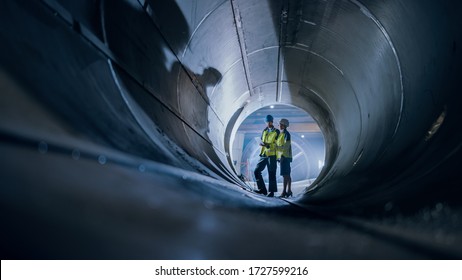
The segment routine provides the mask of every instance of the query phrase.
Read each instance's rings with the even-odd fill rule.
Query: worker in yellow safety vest
[[[254,192],[265,195],[269,197],[273,197],[275,192],[277,192],[276,171],[277,167],[276,150],[276,141],[279,135],[279,130],[273,126],[273,118],[271,115],[267,115],[265,119],[267,126],[262,133],[260,145],[261,146],[260,157],[255,169],[254,173],[258,189]],[[262,171],[268,166],[269,184],[268,192],[267,190],[262,175]]]
[[[291,185],[291,168],[290,164],[292,161],[292,157],[291,136],[287,129],[289,125],[289,121],[286,119],[281,119],[279,122],[280,131],[281,131],[276,141],[277,159],[280,164],[280,175],[283,176],[283,191],[280,197],[288,197],[292,196]]]

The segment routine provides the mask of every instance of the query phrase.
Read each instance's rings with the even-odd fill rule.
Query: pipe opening
[[[256,184],[253,172],[259,159],[260,149],[259,145],[262,132],[266,125],[264,119],[266,115],[272,115],[274,118],[274,126],[279,129],[279,121],[282,117],[288,119],[290,123],[288,130],[291,136],[292,152],[292,156],[293,160],[291,164],[292,190],[295,195],[303,193],[307,186],[311,185],[319,175],[324,166],[325,158],[325,142],[323,134],[315,119],[307,112],[297,107],[293,106],[278,104],[273,104],[259,109],[247,116],[239,125],[231,140],[231,158],[234,170],[239,177],[249,185],[256,189]],[[283,177],[279,175],[280,171],[280,166],[278,165],[277,175],[278,191],[282,190]],[[268,172],[266,168],[262,173],[266,185],[268,185]]]

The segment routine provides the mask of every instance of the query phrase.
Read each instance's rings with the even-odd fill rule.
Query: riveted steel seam
[[[402,69],[397,51],[395,47],[391,38],[385,28],[381,23],[364,4],[357,0],[349,0],[354,4],[358,6],[363,14],[371,19],[377,26],[380,30],[384,36],[390,47],[394,55],[399,73],[400,79],[401,95],[400,106],[400,110],[398,118],[392,138],[396,135],[401,122],[403,112],[404,102],[404,91],[403,78]]]
[[[230,0],[230,2],[232,9],[235,27],[236,27],[237,37],[239,44],[243,65],[245,75],[248,88],[249,88],[250,96],[253,96],[254,94],[252,82],[250,74],[250,67],[247,55],[247,48],[245,42],[245,38],[244,33],[242,29],[242,19],[240,13],[240,11],[236,2],[236,0]]]

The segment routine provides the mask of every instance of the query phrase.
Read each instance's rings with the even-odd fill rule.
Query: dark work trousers
[[[254,173],[257,185],[259,190],[266,192],[266,187],[262,176],[262,172],[267,166],[268,168],[269,180],[269,192],[277,192],[276,171],[277,167],[277,163],[276,156],[270,156],[268,157],[261,157],[256,166]]]

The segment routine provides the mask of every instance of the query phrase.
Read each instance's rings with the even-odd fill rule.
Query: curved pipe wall
[[[212,5],[203,3],[180,3],[178,7],[159,7],[148,1],[148,12],[151,22],[165,40],[166,46],[159,47],[156,40],[146,46],[159,49],[152,57],[166,56],[161,62],[170,73],[173,86],[169,89],[160,89],[156,78],[149,87],[162,96],[171,96],[165,102],[181,117],[185,131],[177,131],[176,141],[191,154],[209,167],[211,158],[216,172],[232,177],[229,154],[229,144],[243,119],[260,107],[280,102],[295,105],[309,112],[319,123],[325,135],[327,150],[326,168],[302,199],[306,201],[338,200],[371,188],[370,184],[380,185],[389,181],[383,173],[392,174],[397,161],[403,161],[402,154],[422,140],[432,124],[448,102],[447,84],[451,83],[452,67],[458,59],[452,47],[457,39],[456,19],[442,20],[451,14],[451,2],[436,4],[432,2],[403,4],[398,1],[382,3],[351,1],[311,1],[307,3],[296,1],[214,1]],[[117,19],[104,26],[119,38],[107,37],[109,44],[114,40],[112,49],[122,57],[128,53],[127,45],[120,43],[132,33],[138,33],[138,38],[152,37],[148,21],[135,27],[133,21],[121,22],[128,9],[111,6],[105,8],[105,20]],[[128,72],[148,72],[149,66],[137,67]],[[133,39],[133,52],[140,56],[138,45]],[[176,15],[165,18],[164,9]],[[412,30],[427,30],[411,36]],[[426,44],[430,40],[439,44]]]
[[[309,112],[319,124],[326,140],[326,164],[321,174],[298,202],[313,204],[355,203],[365,205],[389,201],[393,195],[384,196],[376,193],[384,189],[403,188],[395,178],[420,178],[423,170],[432,170],[460,154],[459,110],[460,98],[456,96],[456,77],[460,70],[459,4],[454,1],[297,1],[293,0],[271,1],[226,0],[220,1],[82,1],[78,2],[46,0],[41,2],[5,1],[1,4],[2,38],[1,63],[4,69],[35,93],[35,97],[69,124],[72,129],[96,142],[133,154],[240,184],[232,169],[229,157],[230,140],[244,118],[262,106],[278,103],[294,105]],[[444,109],[447,113],[443,128],[432,141],[424,140],[427,132]],[[412,171],[407,167],[422,155],[432,161]]]

